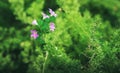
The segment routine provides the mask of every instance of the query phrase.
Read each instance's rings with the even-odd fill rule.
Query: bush
[[[120,6],[119,4],[119,0],[106,0],[102,1],[98,0],[67,0],[69,1],[61,0],[10,0],[6,0],[4,1],[0,1],[0,9],[1,7],[0,14],[1,14],[0,21],[0,34],[1,32],[0,41],[0,73],[55,73],[108,73],[119,73],[120,71],[120,55],[120,37],[119,39],[120,33],[119,35],[120,31],[119,29],[120,25],[119,17],[120,19],[120,14],[119,10]],[[36,39],[37,40],[31,40],[30,37],[30,31],[33,27],[31,24],[32,20],[36,19],[41,20],[42,17],[41,14],[43,12],[47,13],[48,8],[52,8],[57,14],[58,15],[56,19],[55,20],[55,26],[56,28],[54,32],[45,34],[39,36],[43,37],[44,43],[41,44],[40,40]]]

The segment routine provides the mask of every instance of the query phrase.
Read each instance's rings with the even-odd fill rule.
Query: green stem
[[[48,55],[48,51],[46,51],[45,63],[44,61],[43,66],[43,68],[42,73],[44,73],[45,69],[46,59],[47,61]]]

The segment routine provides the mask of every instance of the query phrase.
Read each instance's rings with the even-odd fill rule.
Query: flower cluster
[[[55,29],[55,25],[52,21],[50,24],[50,31],[54,31]]]
[[[48,32],[49,31],[53,32],[55,29],[55,25],[53,21],[53,20],[50,19],[57,17],[57,15],[53,10],[49,8],[49,11],[50,15],[48,15],[44,13],[42,13],[42,18],[41,22],[38,22],[38,21],[34,19],[32,22],[32,25],[36,25],[39,26],[40,29],[45,30],[45,32],[47,28],[49,28]],[[37,31],[38,30],[31,30],[31,38],[37,39],[35,38],[39,37],[39,35]],[[46,21],[47,20],[49,21]],[[47,24],[46,25],[46,23],[47,23]],[[42,28],[43,28],[44,29],[42,29]],[[42,32],[41,31],[41,33],[42,33]]]
[[[35,39],[39,36],[36,30],[31,30],[31,38],[34,38]]]

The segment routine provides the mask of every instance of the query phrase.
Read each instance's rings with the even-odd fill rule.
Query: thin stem
[[[48,51],[46,51],[45,63],[44,61],[43,66],[43,68],[42,73],[44,73],[45,69],[46,59],[47,61],[48,55]]]

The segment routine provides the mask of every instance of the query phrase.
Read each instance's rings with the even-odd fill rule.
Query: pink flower
[[[37,23],[38,25],[37,20],[33,20],[32,23],[32,25],[37,25]]]
[[[50,24],[50,31],[54,31],[55,29],[55,25],[52,21]]]
[[[34,38],[35,39],[39,36],[36,30],[31,30],[31,38]]]
[[[53,10],[49,8],[49,12],[51,15],[52,16],[56,17],[57,15]]]
[[[49,16],[47,14],[43,13],[42,12],[43,19],[49,18]]]

